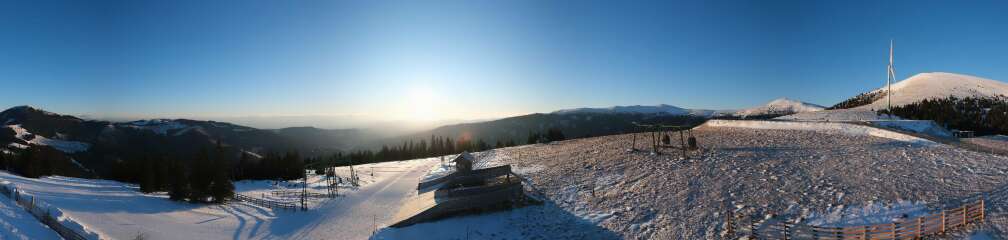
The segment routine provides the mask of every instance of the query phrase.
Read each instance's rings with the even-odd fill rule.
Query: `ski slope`
[[[320,200],[311,206],[309,211],[273,210],[235,201],[224,205],[198,204],[170,201],[165,194],[142,194],[136,185],[106,180],[83,179],[54,176],[36,179],[26,178],[0,171],[0,181],[8,181],[29,194],[35,195],[43,203],[51,206],[65,217],[80,223],[82,228],[94,233],[104,239],[131,239],[141,234],[146,239],[367,239],[375,228],[384,226],[405,199],[416,194],[416,185],[419,179],[437,160],[433,159],[414,160],[363,165],[355,167],[362,178],[362,186],[341,188],[340,192],[344,197]],[[244,181],[236,183],[236,191],[243,194],[255,196],[274,189],[272,181]],[[0,230],[0,237],[18,233],[4,228]],[[278,186],[298,186],[292,182],[279,182]],[[318,180],[313,180],[309,186],[313,188],[318,187]],[[18,215],[3,213],[17,219]],[[29,239],[53,239],[44,237]]]

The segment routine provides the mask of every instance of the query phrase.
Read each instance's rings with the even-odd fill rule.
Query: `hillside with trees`
[[[1008,97],[1001,96],[996,98],[979,98],[969,97],[965,98],[951,97],[940,99],[927,99],[919,102],[893,107],[893,114],[905,119],[931,120],[952,129],[975,131],[979,135],[998,134],[1008,134]],[[885,109],[879,113],[888,113]]]

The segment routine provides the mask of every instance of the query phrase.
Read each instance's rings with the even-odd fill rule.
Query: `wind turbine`
[[[894,47],[893,40],[891,40],[890,45],[890,53],[889,64],[887,68],[887,104],[888,112],[891,118],[893,114],[892,110],[891,99],[892,95],[891,86],[891,82],[895,82],[895,75],[893,63],[893,49]]]

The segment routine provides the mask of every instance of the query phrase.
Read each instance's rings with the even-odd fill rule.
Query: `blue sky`
[[[576,107],[665,103],[690,108],[731,109],[753,106],[783,96],[827,106],[884,84],[889,39],[896,40],[896,68],[899,80],[923,72],[941,71],[967,74],[1004,81],[1008,79],[1008,4],[997,1],[630,1],[597,2],[575,1],[25,1],[2,3],[0,14],[0,82],[4,86],[0,106],[32,105],[56,112],[97,117],[183,117],[209,119],[240,116],[355,116],[374,120],[436,119],[479,119]]]

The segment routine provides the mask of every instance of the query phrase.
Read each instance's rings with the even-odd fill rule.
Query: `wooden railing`
[[[824,227],[782,222],[784,221],[750,223],[751,234],[750,239],[838,239],[916,239],[931,235],[942,234],[950,230],[967,226],[968,224],[982,222],[985,217],[985,208],[983,198],[975,202],[964,204],[956,208],[948,209],[929,215],[886,223],[870,225],[841,227]]]
[[[274,190],[269,193],[277,197],[286,198],[299,198],[303,195],[310,198],[333,198],[336,196],[334,195],[324,193],[312,192],[303,193],[299,190]]]
[[[31,195],[24,195],[12,184],[8,185],[0,186],[0,193],[14,201],[28,212],[34,217],[54,231],[64,239],[75,240],[88,240],[84,235],[79,233],[75,230],[65,226],[59,220],[52,216],[48,208],[43,208],[40,204],[36,202],[36,197]]]
[[[300,204],[296,202],[287,202],[271,200],[264,199],[251,197],[246,195],[236,193],[233,199],[240,201],[263,207],[274,209],[293,209],[291,210],[301,209]]]

